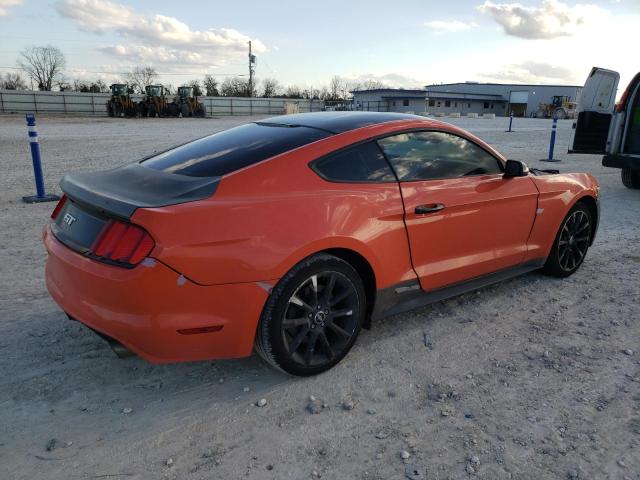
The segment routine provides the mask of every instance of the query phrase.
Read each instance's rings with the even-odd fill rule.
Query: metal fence
[[[26,112],[83,115],[107,116],[106,103],[111,95],[106,93],[54,92],[0,90],[0,113],[22,113]],[[210,97],[202,96],[197,99],[205,105],[206,116],[247,115],[276,115],[284,113],[286,104],[295,104],[301,113],[324,110],[324,102],[320,100],[270,98],[226,97]],[[142,100],[142,95],[136,94],[130,96],[136,102]]]

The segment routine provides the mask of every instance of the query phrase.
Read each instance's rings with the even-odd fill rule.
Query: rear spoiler
[[[213,195],[221,177],[193,177],[165,172],[145,167],[138,162],[106,171],[68,174],[63,177],[60,183],[61,190],[73,200],[110,215],[128,220],[138,208],[149,208],[166,206],[206,199]]]

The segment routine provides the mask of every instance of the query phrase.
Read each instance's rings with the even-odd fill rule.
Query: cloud
[[[362,74],[353,74],[343,77],[347,80],[355,84],[365,85],[371,83],[377,83],[382,84],[386,88],[422,88],[424,82],[420,80],[404,75],[396,73],[374,74],[376,73],[364,73]]]
[[[583,83],[576,78],[574,71],[568,68],[540,62],[528,61],[522,63],[507,65],[496,72],[478,75],[483,79],[497,82],[508,83],[561,84],[572,84]]]
[[[3,16],[8,16],[10,12],[9,10],[10,8],[19,5],[23,4],[23,0],[0,0],[0,17]]]
[[[573,35],[575,31],[591,20],[595,19],[604,11],[595,5],[581,5],[569,6],[557,0],[543,0],[540,7],[527,7],[518,3],[502,4],[496,4],[488,0],[476,8],[483,13],[489,13],[493,18],[503,29],[506,34],[527,39],[546,39]]]
[[[433,21],[425,22],[424,25],[435,32],[436,34],[449,33],[453,33],[462,31],[477,27],[477,24],[473,23],[474,22],[468,23],[456,20],[451,21]]]
[[[231,28],[208,29],[203,31],[191,29],[188,25],[173,17],[157,14],[140,14],[132,7],[105,0],[62,0],[55,5],[59,14],[74,21],[80,29],[97,34],[116,33],[128,39],[123,44],[107,45],[100,47],[101,51],[114,56],[129,59],[135,63],[164,64],[178,63],[195,66],[214,67],[227,64],[230,60],[239,59],[247,54],[247,42],[251,39],[254,53],[266,52],[266,48],[263,43]]]

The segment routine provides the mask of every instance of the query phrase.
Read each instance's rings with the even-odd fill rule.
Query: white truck
[[[569,145],[569,153],[603,154],[602,166],[621,169],[622,182],[627,188],[640,189],[640,73],[635,75],[617,104],[615,102],[616,93],[620,77],[616,71],[593,67],[584,86],[578,103],[577,112]]]

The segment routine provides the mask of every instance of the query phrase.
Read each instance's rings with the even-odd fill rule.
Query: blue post
[[[549,150],[549,154],[547,159],[543,159],[540,161],[556,162],[560,162],[559,158],[558,160],[553,158],[554,154],[554,149],[556,136],[557,124],[557,118],[553,118],[553,121],[551,134]]]
[[[513,115],[513,111],[511,111],[510,114],[509,128],[506,132],[508,133],[513,131],[512,129]]]
[[[36,196],[24,196],[23,201],[27,203],[38,203],[42,202],[55,201],[59,200],[59,197],[55,195],[47,195],[45,191],[43,173],[37,132],[35,115],[30,113],[25,115],[28,128],[28,133],[35,179],[36,187]]]

